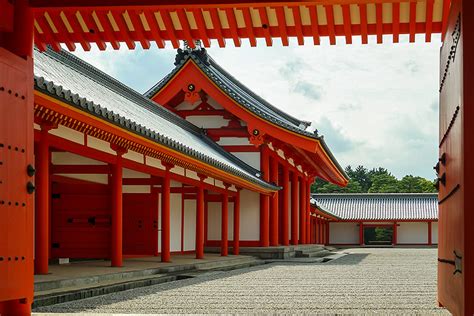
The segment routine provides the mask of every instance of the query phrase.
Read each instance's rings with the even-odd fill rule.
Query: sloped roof
[[[178,49],[175,62],[175,68],[144,94],[147,98],[152,98],[163,88],[168,84],[171,80],[184,66],[189,59],[193,60],[198,67],[205,73],[207,77],[232,99],[237,103],[262,119],[277,125],[285,129],[296,133],[319,141],[324,150],[336,167],[339,172],[347,179],[349,178],[327,145],[322,135],[318,135],[317,129],[313,132],[307,131],[310,122],[300,120],[280,110],[256,94],[225,70],[213,59],[209,56],[204,48],[191,50],[189,49]]]
[[[390,194],[312,194],[311,204],[323,211],[333,215],[342,220],[438,220],[438,197],[436,193],[392,193]]]
[[[256,176],[259,172],[227,152],[202,133],[200,129],[145,97],[139,93],[75,56],[64,51],[58,52],[49,49],[44,52],[35,51],[34,58],[35,89],[71,105],[78,109],[88,113],[155,142],[194,158],[267,189],[274,190],[279,189]]]

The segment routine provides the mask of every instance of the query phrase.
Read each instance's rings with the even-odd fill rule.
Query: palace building
[[[204,258],[204,246],[219,246],[224,257],[232,246],[232,254],[239,254],[239,247],[306,244],[311,242],[310,185],[317,176],[341,186],[347,185],[347,177],[320,135],[307,131],[309,124],[283,112],[262,99],[220,67],[202,48],[178,50],[174,69],[143,96],[70,53],[48,50],[34,52],[34,103],[36,179],[35,238],[35,274],[47,274],[49,260],[60,258],[110,258],[112,266],[122,266],[124,256],[161,256],[162,261],[171,261],[173,253],[195,253],[197,258]]]
[[[312,210],[312,237],[315,242],[339,246],[360,245],[392,245],[429,246],[438,244],[438,201],[436,193],[366,193],[321,194],[312,194],[311,204]]]

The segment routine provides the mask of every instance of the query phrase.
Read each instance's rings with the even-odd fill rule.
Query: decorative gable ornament
[[[185,101],[191,104],[195,104],[196,102],[201,101],[200,91],[201,91],[200,87],[197,87],[194,83],[190,83],[182,89],[185,94],[184,98],[184,102]]]
[[[255,146],[257,147],[261,146],[264,142],[264,136],[265,134],[260,131],[260,130],[256,128],[252,128],[251,126],[247,126],[248,131],[250,135],[249,138],[249,142]]]

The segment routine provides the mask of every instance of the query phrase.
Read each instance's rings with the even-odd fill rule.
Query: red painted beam
[[[222,194],[222,204],[221,225],[221,256],[227,256],[228,254],[228,204],[229,196],[227,190]]]
[[[94,13],[96,14],[98,20],[104,31],[104,34],[107,39],[107,40],[115,50],[121,49],[120,48],[120,43],[115,37],[114,31],[112,28],[109,20],[105,13],[99,11]]]
[[[293,245],[297,245],[298,243],[298,173],[294,171],[292,172],[291,191],[291,244]]]
[[[270,26],[268,17],[267,12],[265,7],[259,7],[258,9],[261,22],[262,22],[262,26],[265,39],[266,45],[270,47],[273,43],[272,37],[270,33]]]
[[[304,45],[304,39],[302,30],[302,26],[301,15],[299,6],[293,6],[291,8],[293,15],[295,26],[295,30],[297,38],[298,45]]]
[[[333,45],[337,44],[336,43],[336,38],[334,17],[333,6],[331,5],[324,5],[325,9],[327,21],[328,35],[330,40],[330,44]]]
[[[149,26],[150,30],[150,32],[158,48],[164,48],[165,46],[164,42],[161,36],[160,32],[154,13],[152,13],[148,10],[144,10],[143,12],[145,19],[147,22]]]
[[[233,255],[239,255],[240,251],[240,189],[238,189],[234,201],[233,225]]]
[[[196,210],[196,247],[195,245],[196,253],[196,259],[204,259],[204,236],[205,226],[204,213],[205,205],[204,190],[204,186],[200,185],[197,189],[198,191],[197,195]]]
[[[400,4],[398,3],[393,3],[392,7],[392,11],[393,37],[393,41],[394,43],[398,43],[399,41],[400,27]]]
[[[42,36],[52,48],[56,51],[60,51],[61,47],[59,41],[54,34],[46,20],[45,15],[41,15],[36,18],[36,21],[41,29],[43,31]]]
[[[210,42],[209,37],[207,33],[207,29],[202,15],[202,10],[203,9],[200,8],[196,9],[192,9],[193,14],[198,28],[198,32],[199,34],[204,47],[210,47]]]
[[[179,48],[179,41],[177,36],[170,16],[170,12],[167,10],[160,10],[161,17],[166,29],[166,32],[170,41],[171,41],[172,45],[175,49]]]
[[[367,17],[367,5],[365,4],[359,4],[360,18],[361,32],[361,36],[362,44],[367,44],[368,42]]]
[[[246,8],[242,9],[243,14],[246,27],[245,27],[247,34],[251,47],[256,47],[257,44],[255,35],[253,31],[253,24],[250,13],[250,8]]]
[[[343,17],[344,28],[345,34],[346,44],[352,44],[352,31],[351,29],[352,25],[350,13],[350,6],[348,5],[342,5]]]
[[[282,242],[284,246],[289,246],[289,211],[290,185],[289,181],[290,173],[288,166],[283,166],[283,177],[282,182],[283,190],[281,191],[282,197],[282,233],[283,239],[282,237]]]
[[[451,0],[444,0],[443,3],[443,11],[442,18],[441,31],[442,41],[444,41],[446,34],[447,29],[449,21],[449,17],[451,2]]]
[[[196,47],[194,41],[194,40],[191,34],[191,28],[189,22],[187,18],[186,11],[183,9],[178,9],[177,12],[178,18],[180,22],[184,36],[184,37],[187,41],[190,48],[194,48]]]
[[[64,35],[65,40],[65,44],[70,51],[74,51],[76,48],[76,44],[75,46],[74,40],[71,35],[68,31],[64,22],[60,16],[60,12],[56,11],[49,12],[49,14],[51,20],[55,26],[58,30],[64,29],[65,30]]]
[[[100,32],[98,27],[92,17],[92,11],[85,12],[85,10],[81,15],[86,26],[88,31],[88,35],[91,40],[95,41],[96,44],[100,50],[106,50],[107,47],[102,33]]]
[[[261,194],[260,197],[260,247],[268,247],[270,243],[269,242],[269,201],[270,197],[266,195]],[[270,158],[268,145],[264,144],[260,147],[261,149],[260,169],[262,173],[262,179],[267,182],[270,180]]]
[[[416,14],[417,2],[411,2],[410,4],[410,8],[409,27],[409,41],[411,42],[415,42],[416,26]]]
[[[222,27],[218,13],[217,8],[211,8],[209,11],[210,13],[213,26],[213,29],[216,35],[217,40],[220,47],[225,47],[225,40],[221,32],[222,28]]]
[[[377,39],[377,43],[380,44],[383,42],[383,14],[382,5],[381,3],[377,3],[376,6],[376,29]]]
[[[311,33],[313,37],[313,41],[314,45],[320,45],[319,25],[317,11],[317,7],[314,5],[310,6],[308,6],[308,7],[310,14],[310,18],[312,22],[311,25]]]
[[[283,46],[288,46],[289,42],[287,32],[287,25],[283,7],[275,7],[275,8],[279,30],[282,43]]]
[[[136,12],[137,11],[131,10],[127,11],[132,25],[140,43],[143,49],[149,49],[150,47],[150,42],[146,37],[144,33],[144,28],[142,23],[139,17]]]
[[[112,225],[111,248],[111,267],[121,267],[123,259],[122,251],[123,247],[122,233],[123,229],[123,220],[122,197],[123,199],[122,190],[122,174],[123,176],[122,158],[119,153],[116,158],[116,162],[113,166],[112,179]]]
[[[171,182],[170,166],[166,166],[166,170],[164,179],[162,187],[162,197],[161,220],[161,262],[171,262],[170,247],[170,180]]]
[[[123,15],[121,13],[111,10],[111,14],[118,28],[123,41],[125,42],[128,48],[132,50],[135,49],[135,43],[133,39],[131,39],[129,33],[128,28],[123,19]]]
[[[434,5],[434,0],[427,0],[426,5],[426,22],[425,41],[427,42],[431,42],[432,28],[433,15]]]
[[[279,228],[279,192],[276,192],[270,200],[270,246],[278,246]],[[277,159],[272,158],[270,168],[270,182],[278,186],[279,179],[278,175],[279,169],[279,164]]]

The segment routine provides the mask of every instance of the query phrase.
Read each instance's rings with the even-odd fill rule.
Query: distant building
[[[381,245],[385,244],[402,245],[432,245],[438,243],[438,205],[437,194],[429,193],[393,193],[389,194],[313,194],[311,199],[312,211],[313,239],[318,237],[317,219],[323,215],[330,219],[325,236],[325,243],[333,245]]]

